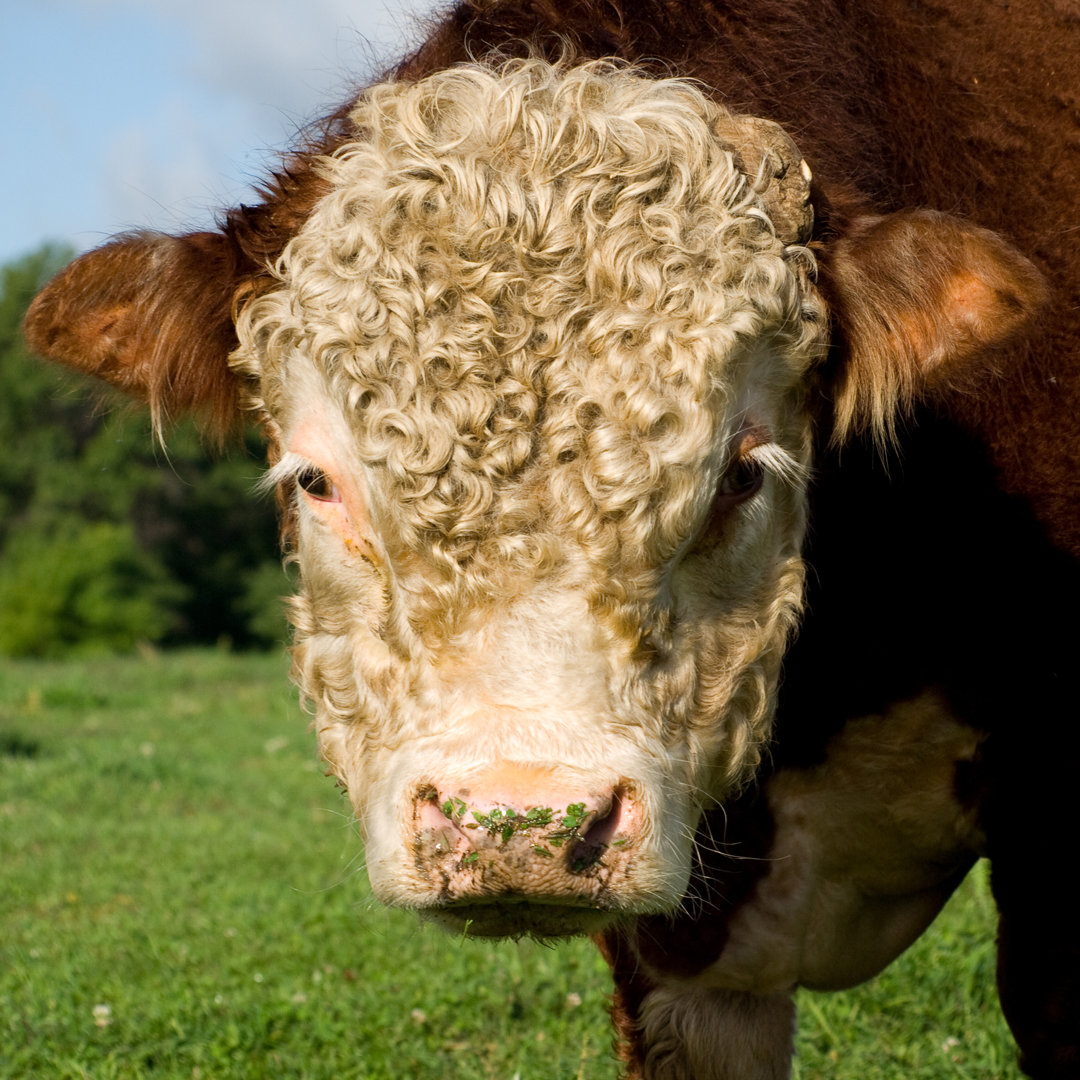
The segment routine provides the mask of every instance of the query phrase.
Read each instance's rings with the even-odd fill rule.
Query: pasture
[[[323,775],[281,655],[236,655],[210,650],[64,662],[0,661],[0,1077],[84,1080],[283,1078],[311,1080],[612,1080],[606,969],[588,943],[495,945],[452,939],[402,913],[379,910],[371,900],[346,802]],[[1012,1080],[1020,1076],[993,988],[993,906],[981,865],[928,934],[885,974],[856,992],[801,996],[796,1079]]]

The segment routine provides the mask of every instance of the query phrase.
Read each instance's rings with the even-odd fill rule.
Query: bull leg
[[[783,992],[761,996],[743,992],[699,988],[685,982],[658,985],[630,962],[615,935],[608,935],[600,947],[612,964],[616,986],[612,1011],[621,1056],[627,1066],[626,1080],[785,1080],[790,1074],[796,1011],[792,993]]]
[[[1060,878],[1052,884],[1040,883],[1030,862],[1019,868],[993,867],[994,889],[1001,913],[998,944],[998,984],[1002,1008],[1020,1048],[1020,1067],[1035,1080],[1063,1080],[1080,1076],[1080,931],[1076,930],[1075,887]]]
[[[988,839],[992,889],[999,911],[997,979],[1001,1005],[1020,1050],[1020,1068],[1038,1080],[1073,1080],[1080,1075],[1080,941],[1074,873],[1076,842],[1076,779],[1080,774],[1080,734],[1064,725],[1051,750],[1024,728],[1024,736],[999,745],[988,739],[984,767],[989,796],[984,798],[982,820]],[[1029,716],[1074,716],[1074,685],[1071,677],[1048,702],[1038,701],[1029,706]],[[1023,702],[1014,705],[1016,715],[1023,715]]]
[[[789,1076],[793,1047],[795,1011],[792,993],[781,992],[762,996],[738,991],[703,989],[684,984],[660,986],[647,995],[642,1003],[639,1024],[641,1080],[785,1080]]]

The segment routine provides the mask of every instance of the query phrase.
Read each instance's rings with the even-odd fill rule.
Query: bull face
[[[380,898],[478,934],[563,934],[595,929],[613,914],[667,910],[687,887],[692,838],[701,809],[745,780],[767,735],[779,661],[799,604],[809,432],[799,389],[822,346],[822,309],[806,278],[812,260],[776,223],[807,202],[803,176],[762,204],[772,169],[759,122],[734,120],[690,87],[596,65],[564,71],[531,61],[496,73],[468,68],[368,92],[351,117],[360,136],[323,165],[332,186],[277,264],[280,285],[243,308],[233,366],[259,387],[251,402],[278,442],[269,481],[282,487],[303,588],[294,605],[296,676],[314,707],[322,752],[351,795],[364,834],[372,886]]]
[[[897,210],[881,216],[848,201],[815,244],[840,341],[829,365],[810,370],[823,348],[823,305],[810,283],[808,173],[791,141],[771,122],[724,114],[692,87],[601,64],[569,69],[528,61],[494,72],[474,66],[368,91],[328,144],[336,153],[299,155],[267,190],[263,205],[235,210],[217,232],[122,237],[77,259],[36,298],[25,321],[30,346],[146,399],[157,421],[191,409],[222,428],[235,418],[239,386],[266,428],[303,588],[294,606],[296,675],[313,704],[323,752],[357,806],[376,894],[478,934],[558,934],[593,929],[615,915],[671,909],[683,894],[699,811],[746,780],[768,735],[777,666],[799,603],[810,410],[839,442],[860,429],[887,441],[895,413],[917,397],[943,405],[994,371],[1048,297],[1039,272],[1000,236],[935,211]]]

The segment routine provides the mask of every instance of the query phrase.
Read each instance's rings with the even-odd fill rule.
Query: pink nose
[[[603,909],[612,879],[623,878],[642,830],[642,814],[626,783],[599,784],[599,789],[561,782],[553,769],[505,764],[464,781],[420,784],[413,806],[415,866],[429,879],[442,882],[441,894],[446,906],[467,905],[469,923],[479,922],[472,932],[483,933],[484,905],[511,902]]]
[[[578,872],[594,864],[615,840],[624,816],[620,795],[613,790],[601,796],[570,793],[561,799],[504,801],[485,797],[476,798],[468,792],[439,792],[436,796],[418,799],[416,820],[424,842],[433,843],[432,855],[441,855],[453,851],[462,857],[465,867],[477,862],[480,854],[503,851],[511,845],[520,849],[525,841],[537,857],[555,858],[560,851],[572,872]]]

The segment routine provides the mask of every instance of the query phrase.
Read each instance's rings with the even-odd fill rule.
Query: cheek
[[[733,603],[756,592],[759,583],[769,577],[769,564],[777,558],[781,545],[781,524],[776,507],[759,496],[758,500],[739,509],[717,528],[708,533],[702,542],[683,559],[675,576],[678,593],[685,597],[700,595],[712,598],[726,598]]]
[[[312,519],[338,538],[343,550],[343,557],[362,560],[378,570],[385,560],[372,528],[365,498],[354,484],[345,484],[338,500],[326,500],[303,495],[305,506],[302,512],[303,516]]]
[[[374,571],[378,572],[384,560],[373,535],[369,520],[366,515],[354,510],[347,504],[342,504],[343,508],[334,523],[334,527],[345,548],[348,556],[368,563]]]
[[[325,433],[335,427],[321,416],[298,425],[288,440],[288,449],[310,461],[320,482],[316,487],[298,491],[300,515],[318,521],[337,536],[343,548],[344,557],[364,560],[379,568],[385,564],[385,556],[371,520],[369,491],[364,470]]]
[[[314,574],[319,595],[306,586],[299,603],[311,616],[293,642],[293,677],[313,707],[321,752],[336,776],[353,791],[365,761],[385,742],[401,698],[402,670],[400,661],[367,620],[363,603],[351,588],[336,590],[317,569]]]
[[[745,506],[720,541],[691,551],[680,563],[671,577],[671,591],[680,623],[697,626],[696,641],[714,641],[719,649],[742,651],[739,642],[772,636],[772,625],[781,613],[798,608],[801,602],[803,518],[802,503],[797,492],[769,490],[776,482],[767,478],[760,503]]]
[[[322,632],[342,634],[359,628],[378,634],[386,615],[387,591],[374,548],[351,528],[344,512],[340,512],[338,503],[327,515],[302,513],[297,536],[298,559],[303,586]]]

